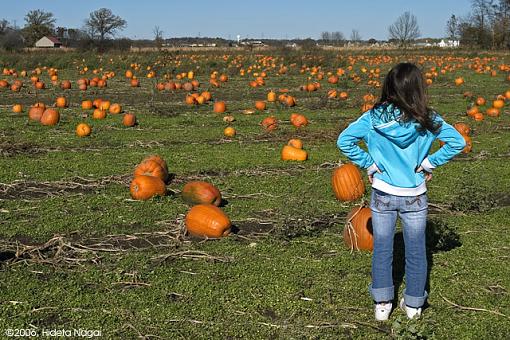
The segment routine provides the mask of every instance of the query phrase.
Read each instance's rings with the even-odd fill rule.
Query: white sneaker
[[[388,320],[392,309],[392,304],[393,303],[390,302],[386,303],[379,303],[375,304],[375,319],[379,321],[383,321]]]
[[[405,305],[404,299],[403,297],[400,301],[400,305],[399,303],[401,309],[406,312],[408,318],[411,319],[415,318],[419,318],[421,315],[422,308],[416,308]]]

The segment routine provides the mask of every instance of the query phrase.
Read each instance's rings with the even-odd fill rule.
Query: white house
[[[35,43],[35,47],[40,48],[60,48],[62,44],[58,38],[50,36],[44,36]]]
[[[444,48],[451,47],[455,48],[460,46],[460,41],[456,40],[446,40],[446,42],[443,38],[438,44],[439,47]]]

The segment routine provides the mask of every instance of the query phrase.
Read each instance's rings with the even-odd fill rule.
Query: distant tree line
[[[39,9],[30,11],[24,16],[25,25],[21,28],[14,27],[5,19],[0,20],[0,48],[7,50],[16,50],[26,47],[33,47],[38,40],[44,36],[55,36],[62,42],[64,46],[81,48],[85,49],[94,48],[101,50],[112,48],[122,49],[130,47],[131,43],[129,39],[114,39],[116,33],[120,30],[124,29],[127,25],[126,21],[120,17],[112,13],[111,9],[102,8],[90,13],[82,28],[77,28],[55,27],[56,19],[52,13],[43,11]]]
[[[506,49],[510,48],[510,0],[472,0],[470,13],[462,18],[452,15],[446,25],[446,33],[449,39],[454,40],[460,40],[461,45],[489,49]]]

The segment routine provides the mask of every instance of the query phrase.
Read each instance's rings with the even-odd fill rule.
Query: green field
[[[498,67],[510,62],[506,55],[449,54],[437,52],[355,52],[351,71],[349,53],[268,51],[230,55],[223,51],[204,54],[113,54],[100,57],[90,54],[0,54],[0,67],[29,71],[20,93],[0,88],[0,329],[35,329],[40,335],[43,329],[75,329],[100,330],[103,338],[222,339],[226,338],[271,339],[305,338],[320,339],[358,338],[503,339],[510,333],[510,119],[508,103],[497,118],[489,117],[478,123],[465,113],[472,99],[463,95],[467,91],[490,102],[510,88],[508,73]],[[456,69],[437,76],[429,88],[430,103],[449,123],[466,122],[472,127],[473,150],[436,169],[429,187],[430,210],[428,228],[429,304],[420,320],[408,321],[403,312],[395,309],[388,322],[375,322],[369,291],[371,256],[369,252],[352,252],[343,245],[342,232],[347,213],[359,202],[342,203],[335,199],[331,186],[331,174],[339,160],[346,161],[335,145],[338,136],[344,127],[359,116],[364,93],[378,94],[379,89],[367,85],[368,75],[360,69],[380,68],[382,77],[393,64],[403,60],[421,61],[425,70],[451,65]],[[198,179],[209,181],[220,189],[227,204],[222,207],[234,224],[234,233],[220,240],[203,240],[186,235],[183,220],[189,208],[178,195],[185,182]],[[128,190],[134,168],[144,157],[156,153],[166,160],[173,178],[168,187],[171,194],[146,201],[132,201]],[[213,113],[212,104],[185,105],[185,90],[158,91],[153,87],[164,77],[192,70],[201,83],[200,90],[210,89],[214,100],[224,100],[238,135],[231,139],[223,136],[223,115]],[[121,115],[109,115],[102,121],[82,117],[81,100],[104,98],[137,115],[139,124],[132,128],[122,126]],[[28,106],[40,100],[50,106],[60,94],[68,98],[70,107],[62,110],[59,125],[50,127],[27,121]],[[242,109],[253,108],[255,100],[265,100],[270,89],[288,88],[298,104],[292,108],[270,102],[266,111],[245,115]],[[301,138],[310,158],[304,162],[284,162],[279,153],[290,138]],[[106,88],[77,89],[77,78],[91,78],[93,69],[116,72]],[[394,280],[401,293],[404,286],[401,229],[396,234]],[[318,79],[306,67],[320,66],[325,75],[318,92],[300,92],[299,86]],[[241,76],[238,69],[253,65],[253,72],[267,71],[266,86],[250,88],[251,73]],[[64,91],[51,83],[44,66],[57,68],[59,80],[71,79],[73,89]],[[131,88],[123,73],[134,63],[139,63],[139,88]],[[40,66],[47,89],[36,91],[30,81],[30,72]],[[295,112],[306,115],[311,124],[298,130],[289,123],[289,115]],[[269,114],[279,118],[279,129],[265,132],[258,123]],[[229,81],[214,89],[208,85],[211,71],[228,74]],[[92,125],[91,137],[77,138],[74,128],[82,121]],[[327,74],[341,67],[348,71],[335,86],[326,82]],[[478,61],[498,71],[496,76],[475,72],[468,67]],[[325,97],[329,88],[349,92],[349,99],[342,101]],[[10,107],[18,102],[24,105],[23,113],[13,113]],[[156,70],[156,78],[146,79],[147,65]],[[263,63],[263,55],[272,56],[275,67]],[[463,76],[464,85],[456,87],[453,79]],[[288,73],[278,75],[280,65],[288,66]],[[349,76],[355,73],[362,79],[357,84]],[[78,72],[84,65],[90,70],[82,76]],[[13,76],[0,76],[11,84]]]

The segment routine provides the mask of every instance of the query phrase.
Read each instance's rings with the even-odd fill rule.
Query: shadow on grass
[[[449,251],[461,246],[460,237],[456,231],[445,222],[437,219],[429,219],[427,222],[426,234],[427,268],[427,281],[425,289],[430,294],[431,290],[430,283],[430,275],[433,265],[433,254],[440,252]],[[394,241],[393,272],[393,279],[395,287],[395,296],[397,297],[405,276],[405,248],[402,230],[395,234]],[[397,298],[395,298],[394,304],[398,304]]]

